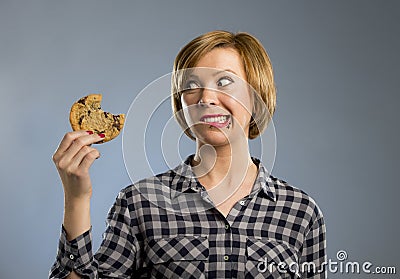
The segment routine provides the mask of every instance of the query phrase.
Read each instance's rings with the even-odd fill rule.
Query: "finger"
[[[96,142],[100,141],[104,139],[104,135],[102,134],[92,134],[90,135],[84,135],[73,140],[68,149],[64,152],[62,156],[62,160],[68,162],[80,151],[82,147],[91,145],[92,144]]]
[[[96,154],[98,158],[100,155],[99,151],[97,149],[87,146],[83,146],[75,156],[71,159],[70,166],[72,169],[80,167],[80,165],[82,162],[82,161],[87,154],[93,151],[95,156]]]
[[[73,131],[65,134],[58,147],[53,156],[53,160],[56,161],[70,146],[73,141],[78,138],[86,135],[93,134],[93,132],[91,131]]]
[[[97,158],[99,158],[100,155],[97,150],[95,150],[86,154],[83,159],[80,165],[81,168],[84,169],[89,169],[90,167]]]

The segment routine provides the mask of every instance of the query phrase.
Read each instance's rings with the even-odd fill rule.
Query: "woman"
[[[65,208],[63,226],[57,258],[50,273],[50,278],[271,278],[325,278],[325,227],[322,215],[317,205],[307,194],[270,175],[260,161],[250,156],[247,140],[255,138],[264,130],[275,109],[275,90],[272,67],[267,54],[257,39],[246,33],[233,34],[225,31],[213,31],[195,38],[180,51],[175,60],[172,83],[172,103],[176,118],[188,136],[196,141],[196,152],[177,167],[164,173],[142,180],[122,190],[119,194],[107,217],[107,227],[101,246],[93,257],[91,248],[90,201],[92,188],[88,170],[100,153],[89,144],[102,140],[101,136],[83,131],[71,132],[65,135],[53,157],[63,184],[65,196]]]

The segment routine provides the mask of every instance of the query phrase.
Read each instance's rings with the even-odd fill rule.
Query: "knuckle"
[[[86,168],[80,167],[82,168],[78,168],[76,171],[75,175],[78,177],[83,177],[87,175],[88,174],[88,170]]]
[[[88,173],[88,171],[83,167],[69,167],[66,171],[67,176],[68,176],[79,179],[85,177]]]
[[[69,132],[65,134],[63,140],[68,140],[66,141],[71,140],[73,139],[72,132]]]
[[[84,154],[85,152],[85,154],[90,152],[91,150],[91,148],[90,147],[85,145],[85,147],[84,145],[81,149]]]
[[[96,158],[97,156],[96,157],[96,152],[90,152],[86,155],[87,157],[87,158],[91,160]]]
[[[66,168],[67,166],[65,161],[61,159],[61,160],[56,161],[56,165],[58,169],[62,170]]]
[[[78,146],[83,146],[84,144],[83,140],[80,138],[74,140],[74,144]]]
[[[76,174],[76,170],[70,166],[66,168],[65,169],[65,173],[69,176],[75,176]]]
[[[74,171],[73,175],[77,178],[79,179],[80,178],[84,178],[88,176],[89,174],[89,168],[85,166],[78,166]]]
[[[94,157],[99,157],[100,156],[100,152],[96,149],[93,148],[92,152],[90,153],[93,153]]]
[[[83,173],[82,175],[82,171],[81,168],[76,168],[78,169],[74,170],[72,174],[70,174],[78,178],[82,177]]]

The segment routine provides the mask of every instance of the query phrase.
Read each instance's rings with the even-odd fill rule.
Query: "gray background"
[[[352,261],[370,261],[375,265],[400,267],[398,259],[400,229],[398,211],[399,130],[397,109],[399,105],[399,49],[400,5],[398,1],[269,1],[181,1],[38,1],[0,0],[0,108],[1,116],[0,155],[0,222],[0,278],[45,278],[55,257],[63,210],[63,191],[51,157],[64,133],[69,130],[68,115],[70,106],[76,99],[89,93],[104,93],[103,107],[110,112],[127,112],[131,101],[147,84],[170,71],[174,57],[182,46],[199,34],[216,29],[250,32],[260,39],[268,51],[274,66],[278,91],[278,105],[274,119],[277,135],[277,153],[274,174],[309,193],[318,202],[326,218],[329,257],[336,261],[336,252],[344,248]],[[131,183],[124,166],[120,137],[114,141],[98,147],[103,156],[92,168],[94,191],[92,202],[92,218],[95,247],[99,245],[106,215],[119,190]],[[399,278],[393,275],[357,275],[335,274],[329,278]]]

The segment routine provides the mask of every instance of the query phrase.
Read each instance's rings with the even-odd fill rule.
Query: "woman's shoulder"
[[[149,193],[154,192],[154,193],[163,195],[170,194],[171,190],[178,190],[187,184],[192,184],[195,180],[194,175],[190,166],[191,158],[195,155],[189,155],[186,159],[176,166],[163,172],[158,173],[139,180],[121,190],[125,193],[137,193],[138,191],[141,193]]]
[[[139,202],[151,201],[155,203],[162,201],[165,202],[169,200],[171,196],[172,191],[176,191],[175,186],[178,180],[182,180],[180,175],[176,174],[175,169],[170,169],[170,170],[147,177],[134,182],[131,184],[121,189],[119,193],[119,198],[128,200],[128,204],[132,203]]]
[[[312,196],[302,189],[298,187],[291,184],[285,180],[269,175],[267,182],[268,185],[274,193],[277,204],[290,208],[291,210],[296,209],[303,212],[308,215],[311,219],[315,220],[322,219],[323,215],[321,210],[317,203]]]

